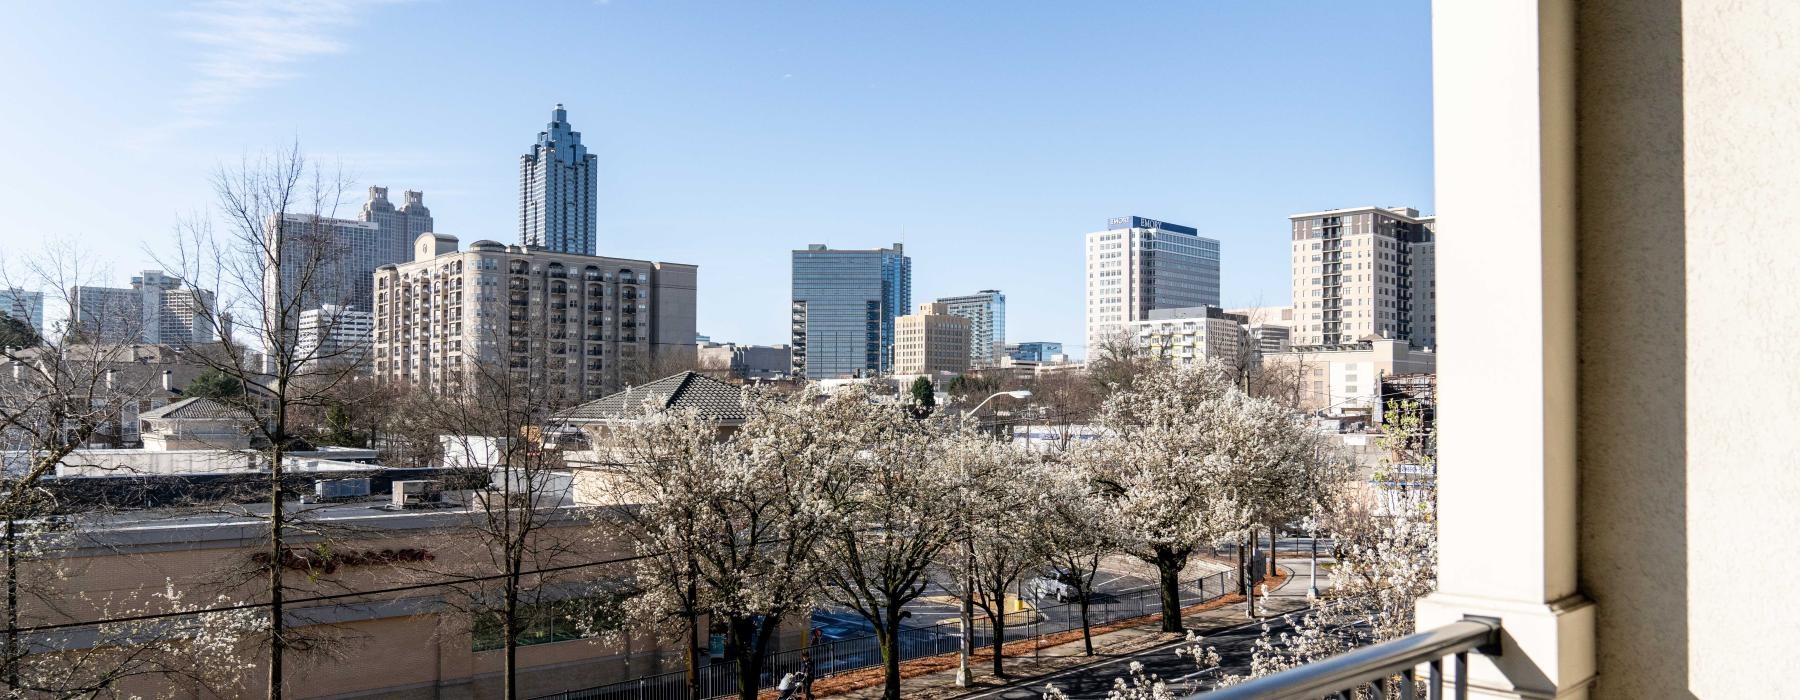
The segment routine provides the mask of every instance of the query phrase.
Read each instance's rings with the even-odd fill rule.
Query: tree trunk
[[[1162,618],[1161,631],[1179,633],[1183,631],[1179,590],[1179,576],[1186,557],[1168,546],[1158,546],[1155,550],[1155,564],[1158,570]]]
[[[284,660],[287,643],[285,636],[285,618],[284,581],[285,553],[284,538],[285,514],[283,510],[283,458],[285,434],[285,404],[277,408],[277,423],[271,447],[269,504],[271,508],[269,551],[271,559],[268,566],[270,646],[267,695],[268,700],[280,700],[283,695],[283,682]]]
[[[688,608],[688,653],[684,653],[684,657],[688,657],[688,700],[700,700],[700,615],[694,613],[692,608]]]
[[[516,572],[509,572],[503,605],[503,622],[502,637],[504,645],[503,692],[506,700],[516,700],[517,695],[516,680],[517,646],[520,634],[518,608],[518,595],[516,579]]]
[[[1085,592],[1080,595],[1079,606],[1083,635],[1085,655],[1090,657],[1094,655],[1094,651],[1089,613],[1089,597]]]
[[[1267,571],[1267,576],[1272,578],[1277,575],[1278,571],[1276,562],[1277,554],[1277,529],[1273,523],[1268,525],[1269,535],[1269,545],[1270,543]]]
[[[885,619],[882,624],[883,629],[879,631],[878,641],[880,642],[884,668],[884,700],[901,700],[900,653],[898,638],[900,626],[899,605],[889,605],[885,612]]]
[[[994,636],[991,645],[993,654],[992,665],[993,674],[998,678],[1005,678],[1004,665],[1004,648],[1006,628],[1005,589],[1002,587],[988,592],[994,605],[994,612],[990,617],[994,632]]]
[[[19,619],[17,608],[18,600],[17,591],[18,577],[16,555],[16,525],[13,512],[9,509],[6,518],[4,536],[7,616],[4,656],[4,681],[9,696],[16,691],[18,680],[19,655],[17,642]]]
[[[758,697],[763,657],[762,651],[767,639],[758,639],[756,619],[746,616],[735,616],[727,620],[726,657],[735,661],[735,673],[738,696],[743,700],[754,700]]]

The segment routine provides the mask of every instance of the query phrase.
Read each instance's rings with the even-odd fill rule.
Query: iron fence
[[[882,652],[878,637],[872,634],[860,637],[816,643],[805,648],[777,651],[766,654],[758,680],[759,688],[775,687],[783,676],[801,669],[803,652],[811,657],[815,679],[883,665]],[[543,696],[535,700],[687,700],[686,670],[678,670],[590,688]],[[1031,640],[1082,629],[1083,622],[1078,600],[1006,612],[1002,615],[1007,642]],[[1161,612],[1160,588],[1147,587],[1122,591],[1093,593],[1088,602],[1087,624],[1093,628]],[[959,623],[954,620],[923,627],[902,626],[896,645],[899,659],[905,661],[957,652],[961,637]],[[1180,604],[1185,608],[1244,591],[1236,569],[1218,572],[1186,582],[1179,588]],[[703,698],[737,695],[737,663],[729,661],[710,664],[699,669],[698,684]],[[992,621],[978,609],[970,632],[974,647],[979,650],[991,646],[996,635]],[[1262,580],[1260,574],[1249,582],[1251,586]]]

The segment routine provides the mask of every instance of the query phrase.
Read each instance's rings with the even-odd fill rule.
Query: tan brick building
[[[936,302],[919,305],[917,313],[896,318],[895,345],[895,375],[928,375],[940,373],[958,374],[969,370],[970,340],[970,321],[966,317],[950,315],[947,303]]]

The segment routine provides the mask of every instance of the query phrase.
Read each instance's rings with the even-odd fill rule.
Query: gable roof
[[[572,424],[607,422],[633,419],[649,413],[672,409],[697,411],[701,416],[721,424],[739,424],[749,416],[743,404],[744,393],[741,388],[693,371],[686,371],[586,403],[555,414],[553,421]]]
[[[144,420],[165,419],[231,420],[247,420],[250,414],[243,409],[223,404],[208,398],[195,397],[174,402],[139,414],[139,418]]]

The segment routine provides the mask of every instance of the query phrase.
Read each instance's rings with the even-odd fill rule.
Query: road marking
[[[1123,657],[1079,666],[1048,675],[1035,678],[1017,685],[1009,685],[975,694],[956,696],[957,700],[974,700],[993,696],[1000,693],[1024,689],[1029,691],[1032,685],[1045,683],[1064,676],[1083,671],[1089,671],[1121,662],[1134,660],[1142,656],[1189,643],[1185,638],[1149,648]],[[1240,630],[1252,626],[1264,624],[1268,620],[1254,620],[1225,628],[1210,630],[1202,637]]]

